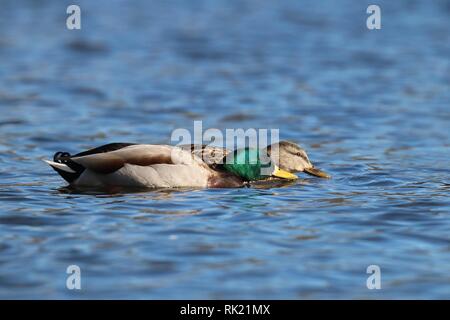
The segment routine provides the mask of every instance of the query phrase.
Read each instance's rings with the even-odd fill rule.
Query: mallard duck
[[[126,187],[144,187],[157,188],[180,187],[207,187],[211,188],[240,187],[253,180],[261,180],[271,176],[291,180],[296,179],[297,176],[280,168],[276,165],[269,163],[264,166],[260,160],[260,151],[253,149],[242,149],[228,155],[223,164],[216,165],[214,169],[206,164],[203,160],[190,152],[178,147],[166,145],[132,144],[126,143],[113,143],[82,152],[72,156],[66,152],[56,152],[52,161],[44,160],[68,182],[74,186],[105,187],[115,186]],[[253,163],[245,159],[257,159]]]
[[[314,167],[304,149],[295,143],[288,141],[282,141],[273,144],[262,150],[262,154],[267,153],[271,158],[272,162],[278,165],[280,169],[293,173],[298,172],[304,172],[311,175],[323,178],[330,178],[330,175]],[[229,149],[212,146],[191,144],[179,146],[185,150],[189,150],[194,154],[205,161],[209,165],[213,167],[217,164],[222,163],[224,157],[230,153]]]

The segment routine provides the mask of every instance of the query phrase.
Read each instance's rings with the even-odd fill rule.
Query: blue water
[[[340,298],[450,298],[450,1],[377,1],[382,11],[382,30],[369,31],[366,27],[368,1],[132,1],[76,1],[82,9],[82,29],[70,31],[65,27],[66,1],[4,1],[0,4],[0,298],[178,298]],[[280,128],[280,137],[302,144],[315,164],[333,175],[331,181],[303,175],[296,183],[282,187],[215,190],[166,190],[111,194],[68,190],[63,180],[41,161],[59,150],[73,153],[109,142],[171,143],[170,134],[176,128],[193,129],[193,120],[202,120],[204,128]],[[82,290],[66,289],[66,267],[73,264],[80,266]],[[366,284],[368,265],[378,265],[381,270],[381,290],[368,290]]]

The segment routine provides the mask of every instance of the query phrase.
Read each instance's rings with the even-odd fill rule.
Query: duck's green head
[[[261,180],[271,176],[292,180],[297,179],[297,176],[282,169],[272,163],[271,162],[269,157],[262,157],[258,149],[245,148],[236,150],[225,157],[223,164],[224,169],[238,176],[247,181]]]

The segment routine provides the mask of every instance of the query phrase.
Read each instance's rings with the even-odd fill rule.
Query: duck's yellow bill
[[[311,175],[323,178],[331,178],[331,176],[323,171],[320,170],[316,168],[312,167],[313,168],[305,168],[304,171],[305,172]]]
[[[272,176],[274,176],[280,178],[291,180],[294,180],[298,178],[297,176],[287,171],[283,170],[276,166],[275,167],[275,168],[273,172],[272,171]]]

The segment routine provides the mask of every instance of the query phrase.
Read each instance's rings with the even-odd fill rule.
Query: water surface
[[[70,31],[65,28],[66,3],[58,1],[1,1],[0,19],[0,298],[289,298],[450,298],[450,202],[449,198],[450,118],[450,5],[448,1],[378,1],[382,9],[382,30],[370,31],[365,27],[367,1],[179,1],[132,1],[77,1],[82,9],[82,30]],[[65,182],[41,161],[59,150],[73,153],[109,142],[170,143],[170,133],[177,128],[192,129],[193,120],[202,120],[205,128],[279,128],[281,138],[295,141],[304,146],[313,162],[334,176],[330,181],[303,175],[296,183],[271,189],[252,188],[217,190],[165,190],[115,193],[77,192],[65,188]],[[66,290],[66,268],[73,263],[82,268],[82,291]],[[382,273],[382,290],[366,289],[366,267],[378,264]]]

